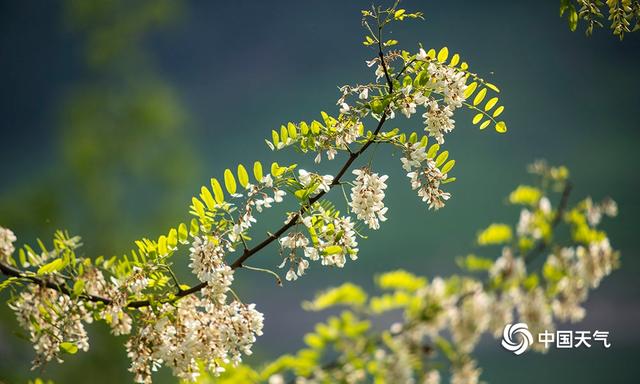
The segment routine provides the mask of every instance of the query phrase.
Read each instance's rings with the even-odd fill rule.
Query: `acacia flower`
[[[384,204],[383,200],[385,196],[384,190],[388,187],[385,182],[388,178],[387,174],[379,177],[377,173],[373,173],[367,168],[353,170],[352,173],[357,176],[351,191],[351,197],[350,206],[359,219],[364,221],[371,229],[379,229],[379,221],[386,221],[386,217],[384,216],[388,209]]]

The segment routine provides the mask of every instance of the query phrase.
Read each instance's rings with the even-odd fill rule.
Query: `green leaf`
[[[239,164],[237,168],[238,180],[241,186],[245,188],[248,186],[249,182],[249,177],[247,172],[245,168],[242,164]]]
[[[384,111],[384,107],[382,103],[379,99],[375,99],[370,103],[371,107],[371,108],[374,113],[379,114],[383,112]]]
[[[505,122],[503,121],[501,121],[496,124],[495,129],[498,133],[506,133],[507,131],[507,127]]]
[[[189,236],[188,230],[186,225],[187,224],[181,223],[178,228],[178,239],[180,243],[184,244],[188,243],[188,234]]]
[[[212,178],[211,181],[211,186],[214,193],[215,199],[221,205],[224,201],[224,194],[220,184],[216,178]]]
[[[287,128],[283,125],[281,125],[280,130],[280,135],[282,142],[286,144],[286,142],[288,138],[288,133]]]
[[[447,159],[449,154],[448,151],[444,151],[437,157],[435,162],[437,167],[440,167]]]
[[[76,296],[81,295],[84,289],[85,281],[81,279],[77,279],[79,280],[76,280],[73,286],[73,292]]]
[[[430,159],[432,159],[436,154],[440,148],[439,144],[433,144],[429,149],[427,153],[427,157]]]
[[[190,235],[193,237],[197,236],[200,230],[200,227],[198,222],[196,219],[192,219],[190,223]]]
[[[214,209],[216,204],[214,199],[209,189],[202,185],[201,190],[200,197],[204,202],[209,210],[213,210]]]
[[[511,227],[509,225],[497,223],[494,223],[482,231],[478,233],[477,238],[477,243],[480,245],[487,245],[502,244],[507,243],[511,240],[513,235]]]
[[[573,5],[571,5],[569,11],[568,21],[569,27],[572,32],[576,30],[578,21],[579,19],[578,13],[576,9]]]
[[[443,174],[447,174],[454,166],[456,162],[452,159],[453,160],[450,160],[446,163],[444,165],[441,169],[441,171]]]
[[[487,90],[488,89],[484,88],[478,92],[475,97],[473,101],[473,105],[476,106],[480,103],[481,103],[485,96],[486,96]]]
[[[447,47],[443,47],[438,53],[437,58],[440,63],[444,63],[447,59],[449,54],[448,48]]]
[[[488,258],[479,257],[473,254],[470,254],[463,258],[458,258],[456,261],[459,266],[469,271],[486,271],[490,269],[493,265],[493,260]]]
[[[169,252],[167,244],[167,239],[165,235],[161,235],[158,240],[158,254],[161,256],[166,256]]]
[[[254,162],[253,171],[254,176],[257,182],[261,182],[263,178],[263,172],[262,165],[259,161],[255,161],[257,162]]]
[[[504,110],[504,106],[499,106],[499,107],[495,109],[492,116],[495,118],[499,116]]]
[[[67,264],[62,258],[58,258],[40,267],[37,272],[38,275],[48,274],[49,273],[53,273],[62,270]]]
[[[310,129],[306,122],[303,121],[299,123],[300,129],[302,135],[306,135],[309,133]]]
[[[340,286],[334,288],[330,288],[316,295],[316,297],[311,301],[305,301],[302,305],[305,310],[318,311],[337,305],[356,306],[356,307],[364,305],[367,299],[367,293],[360,287],[351,283],[345,283]]]
[[[200,200],[193,196],[192,201],[192,207],[196,214],[200,217],[204,217],[205,215],[204,205]]]
[[[491,110],[496,104],[498,101],[499,100],[498,97],[492,97],[485,105],[485,106],[484,110],[487,111]]]
[[[178,240],[177,232],[175,228],[171,228],[167,236],[167,244],[170,250],[175,250],[176,246],[177,246]]]
[[[73,343],[67,342],[63,342],[61,343],[60,344],[60,349],[67,353],[72,354],[73,354],[77,353],[78,349],[78,347]]]
[[[233,174],[230,169],[226,169],[224,173],[224,181],[226,190],[231,194],[235,194],[237,189],[236,182],[236,181]]]
[[[464,93],[464,97],[467,98],[471,96],[475,91],[478,85],[478,83],[477,82],[473,82],[469,84]]]
[[[455,67],[459,62],[460,58],[459,54],[455,53],[452,57],[449,65],[452,67]]]
[[[288,134],[292,139],[296,139],[297,135],[297,130],[295,126],[292,122],[289,122],[287,126]]]
[[[324,249],[324,254],[328,255],[332,255],[341,253],[343,250],[341,246],[336,245],[332,245],[325,248]]]

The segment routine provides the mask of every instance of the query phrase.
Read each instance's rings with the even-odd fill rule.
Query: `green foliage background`
[[[133,239],[161,231],[185,216],[188,199],[205,180],[240,162],[281,160],[287,153],[272,154],[261,140],[282,122],[315,119],[320,109],[331,110],[340,84],[364,80],[372,75],[363,62],[372,53],[361,45],[360,10],[367,2],[314,1],[306,2],[242,2],[100,1],[71,0],[55,2],[15,2],[0,4],[0,110],[3,117],[0,146],[0,224],[13,228],[23,242],[48,237],[60,226],[84,237],[88,255],[121,253]],[[460,53],[490,82],[500,83],[510,129],[508,135],[482,134],[462,119],[447,140],[455,154],[457,183],[451,185],[452,199],[444,211],[429,212],[408,187],[399,162],[374,163],[377,169],[397,180],[388,189],[389,222],[361,245],[361,259],[342,270],[313,269],[295,286],[276,287],[268,276],[239,270],[240,295],[257,303],[266,316],[265,334],[256,345],[255,363],[300,346],[302,336],[323,315],[304,313],[299,303],[312,297],[315,290],[349,280],[369,288],[374,274],[401,267],[426,276],[455,272],[454,258],[472,251],[475,231],[492,221],[508,221],[519,213],[503,204],[508,193],[519,182],[526,181],[524,165],[538,157],[570,167],[577,197],[589,192],[597,199],[609,194],[619,202],[621,216],[608,227],[613,242],[622,252],[622,267],[590,297],[587,319],[574,329],[609,329],[614,345],[610,350],[564,351],[518,357],[507,354],[488,338],[478,352],[486,381],[495,382],[630,381],[640,373],[632,363],[640,356],[640,317],[636,225],[640,212],[636,168],[640,160],[638,124],[640,37],[630,33],[621,44],[606,31],[595,31],[591,38],[569,32],[555,2],[406,2],[405,7],[426,12],[426,23],[411,23],[392,37],[408,45],[418,41]],[[113,339],[102,326],[94,327],[91,352],[74,356],[65,365],[50,365],[43,373],[29,372],[30,345],[12,334],[16,327],[10,311],[2,307],[0,334],[0,381],[22,382],[39,374],[64,382],[108,383],[129,380],[123,339]],[[280,262],[274,247],[255,258],[255,265],[272,267]],[[267,213],[257,229],[269,230],[282,222],[276,211]],[[336,163],[324,162],[327,172],[335,172]],[[312,159],[289,159],[307,167]]]

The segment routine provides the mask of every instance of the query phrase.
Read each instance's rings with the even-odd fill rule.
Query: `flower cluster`
[[[317,260],[317,250],[313,247],[308,247],[309,241],[305,235],[299,232],[293,232],[280,238],[279,241],[281,248],[284,253],[284,259],[278,268],[283,268],[288,260],[290,267],[285,277],[287,281],[297,280],[298,277],[303,275],[305,271],[309,266],[308,260],[299,256],[297,251],[302,249],[304,256],[312,260]]]
[[[445,192],[440,189],[440,185],[447,180],[447,174],[443,172],[437,165],[435,161],[427,156],[425,145],[419,142],[414,144],[408,143],[404,144],[404,155],[401,159],[404,169],[408,171],[407,176],[410,180],[412,189],[417,191],[419,197],[429,205],[429,209],[433,208],[437,210],[444,207],[446,201],[451,197],[450,193]]]
[[[384,216],[388,209],[384,204],[383,200],[385,196],[384,190],[388,187],[384,182],[388,179],[387,175],[380,176],[376,173],[372,173],[367,167],[362,169],[357,169],[352,172],[356,177],[354,184],[351,190],[351,199],[350,206],[359,219],[364,221],[371,229],[379,229],[380,226],[379,221],[386,221],[386,217]]]
[[[256,184],[248,184],[244,187],[247,191],[247,198],[243,206],[239,207],[240,214],[228,236],[229,241],[232,243],[228,245],[228,250],[233,251],[232,244],[240,241],[244,232],[251,228],[252,224],[257,221],[253,212],[254,207],[257,212],[261,212],[266,208],[271,208],[273,203],[278,203],[282,202],[286,192],[274,185],[274,181],[271,175],[267,174]],[[237,197],[241,197],[241,194],[236,194]],[[269,190],[273,195],[268,194]]]
[[[92,322],[91,314],[86,310],[84,301],[74,301],[68,296],[51,289],[36,285],[30,285],[10,304],[10,308],[14,310],[18,322],[21,327],[28,331],[28,336],[34,347],[36,354],[33,364],[34,368],[54,359],[62,363],[61,353],[66,352],[74,353],[78,350],[87,351],[89,347],[88,336],[83,324]]]
[[[301,168],[298,172],[298,178],[301,185],[306,188],[309,195],[316,193],[320,191],[327,192],[329,191],[334,180],[333,176],[327,175],[322,176],[314,173],[311,173]]]
[[[226,299],[226,294],[233,281],[233,270],[224,262],[225,250],[222,242],[218,239],[214,237],[198,237],[193,240],[190,250],[190,256],[191,262],[189,265],[194,273],[200,281],[207,283],[211,294],[210,298],[220,303],[224,303]]]
[[[335,266],[340,268],[344,266],[348,257],[352,260],[357,260],[358,246],[355,228],[350,216],[342,216],[332,208],[326,208],[321,204],[315,203],[301,217],[298,213],[294,214],[298,221],[306,227],[310,237],[299,231],[293,231],[279,239],[283,260],[279,267],[283,268],[289,263],[289,269],[285,277],[287,281],[295,280],[302,275],[309,266],[309,261],[321,260],[321,264],[327,266]]]
[[[136,383],[151,383],[151,373],[163,363],[170,367],[177,378],[194,382],[200,374],[199,362],[203,363],[211,372],[218,373],[224,371],[223,364],[237,365],[241,360],[241,354],[251,354],[251,348],[257,336],[262,334],[263,315],[255,309],[253,304],[246,305],[236,301],[227,304],[211,301],[206,294],[199,298],[192,296],[184,298],[176,303],[177,309],[170,304],[164,304],[155,309],[146,309],[143,316],[144,324],[135,335],[130,338],[126,345],[128,355],[132,362],[130,371],[134,373]]]
[[[453,116],[453,112],[449,106],[441,107],[434,99],[427,104],[427,110],[423,115],[424,121],[426,125],[425,130],[431,137],[434,137],[439,144],[444,144],[444,134],[452,131],[455,126],[455,121],[451,117]]]
[[[223,364],[237,365],[241,360],[241,354],[250,355],[252,346],[257,336],[262,335],[263,315],[255,309],[254,304],[246,305],[236,299],[229,302],[228,293],[233,280],[233,270],[224,262],[225,246],[223,241],[213,236],[200,236],[193,239],[190,250],[191,268],[200,281],[207,283],[198,296],[193,295],[184,297],[173,303],[166,303],[155,307],[142,309],[142,325],[126,344],[128,355],[132,361],[130,371],[134,373],[136,382],[151,383],[151,372],[162,364],[169,366],[177,378],[192,381],[200,375],[199,362],[204,363],[214,374],[224,371]]]
[[[9,229],[4,228],[0,226],[0,260],[4,260],[14,253],[15,249],[13,244],[16,240],[16,235]]]

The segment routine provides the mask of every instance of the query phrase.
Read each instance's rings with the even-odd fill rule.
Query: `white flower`
[[[442,173],[433,160],[427,160],[425,169],[414,171],[407,173],[407,177],[410,177],[412,189],[418,190],[418,194],[423,200],[429,204],[429,209],[435,208],[437,210],[444,207],[446,200],[450,199],[450,194],[442,191],[439,187],[441,182],[447,178],[447,175]]]
[[[200,281],[207,282],[213,299],[222,302],[226,299],[226,294],[233,280],[233,271],[224,261],[225,252],[221,244],[217,243],[218,239],[212,238],[212,239],[197,237],[192,243],[190,259],[191,257],[191,262],[189,265],[194,273]]]
[[[15,250],[13,244],[17,239],[14,233],[9,229],[4,228],[0,226],[0,261],[4,261],[7,258],[12,255]]]
[[[79,350],[85,351],[89,349],[88,337],[83,322],[91,322],[92,318],[86,309],[83,301],[72,301],[70,297],[43,286],[32,284],[27,287],[9,306],[15,313],[19,325],[26,330],[36,353],[33,363],[34,368],[54,359],[61,363],[61,346],[62,342],[74,344]]]
[[[406,99],[401,101],[400,108],[401,112],[406,118],[410,118],[412,114],[416,114],[416,103],[410,99]]]
[[[457,365],[453,367],[450,382],[452,384],[478,384],[481,370],[476,367],[476,361],[470,360],[461,365]]]
[[[350,106],[346,103],[341,103],[340,112],[341,114],[345,114],[349,112],[350,110]]]
[[[311,193],[313,193],[319,190],[326,192],[329,191],[333,182],[333,176],[329,175],[320,176],[320,175],[314,173],[310,173],[303,169],[298,170],[299,176],[299,181],[304,187],[308,187],[312,186],[314,187]]]
[[[364,100],[368,99],[368,95],[369,89],[367,88],[363,88],[359,94],[359,99]]]
[[[427,55],[426,51],[422,48],[420,48],[418,53],[416,56],[416,60],[423,61],[427,59]]]
[[[455,126],[455,121],[450,117],[454,115],[449,106],[440,107],[440,105],[434,100],[428,103],[428,109],[423,115],[426,125],[425,130],[430,136],[435,137],[439,144],[444,144],[444,134],[452,131]]]
[[[130,369],[134,374],[135,382],[151,383],[151,372],[156,370],[162,362],[172,369],[174,375],[182,380],[193,381],[200,375],[199,363],[204,364],[206,368],[216,375],[225,370],[220,364],[225,361],[235,366],[240,363],[242,354],[250,355],[252,345],[258,336],[262,334],[263,322],[263,315],[255,309],[253,304],[246,305],[236,301],[226,304],[210,302],[205,294],[201,299],[191,296],[183,298],[176,302],[177,308],[169,304],[163,304],[154,309],[146,308],[142,314],[144,321],[137,334],[130,338],[126,345],[128,354],[132,362]]]
[[[287,194],[286,193],[284,190],[276,189],[274,191],[274,201],[278,203],[282,202],[283,201],[283,197]]]
[[[427,161],[426,147],[419,142],[412,144],[409,143],[405,144],[405,157],[402,157],[401,160],[404,169],[408,172],[412,171],[412,169],[420,167],[423,162]]]
[[[353,211],[359,219],[364,221],[371,229],[379,229],[379,221],[386,221],[386,217],[384,216],[388,209],[384,204],[383,200],[385,196],[384,190],[388,187],[384,182],[388,179],[388,175],[380,176],[376,173],[371,173],[368,168],[354,170],[352,173],[357,176],[351,191],[351,200],[349,203]]]
[[[294,267],[290,268],[285,277],[287,281],[294,281],[298,279],[298,276],[294,270],[293,268]]]

